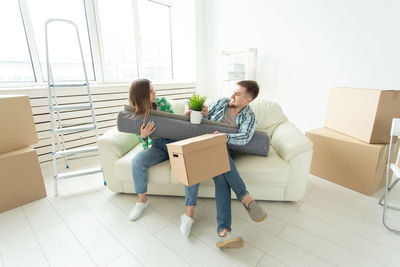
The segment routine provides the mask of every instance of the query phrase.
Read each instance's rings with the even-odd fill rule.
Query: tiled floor
[[[400,236],[389,232],[382,225],[381,218],[382,208],[376,203],[382,189],[373,197],[368,197],[318,178],[311,176],[304,200],[296,203],[289,203],[261,201],[261,205],[268,211],[269,217],[263,223],[255,223],[249,219],[246,212],[238,201],[232,201],[233,223],[233,230],[245,239],[245,247],[240,249],[220,250],[215,247],[216,236],[215,199],[199,199],[191,235],[187,240],[179,232],[179,217],[184,211],[184,197],[150,196],[150,207],[137,222],[130,222],[127,217],[137,198],[136,195],[114,194],[102,185],[102,178],[99,174],[65,180],[59,183],[59,197],[54,197],[51,165],[46,164],[42,168],[49,197],[0,214],[0,267],[21,266],[220,266],[400,266]],[[75,160],[70,166],[84,166],[93,165],[97,158]],[[400,212],[390,212],[390,219],[400,227]],[[400,200],[400,190],[394,193],[394,197]]]

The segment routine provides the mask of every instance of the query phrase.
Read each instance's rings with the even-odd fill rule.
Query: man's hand
[[[143,123],[140,130],[140,136],[143,140],[145,138],[154,132],[155,128],[154,126],[154,122],[153,121],[149,121],[151,122],[148,122],[146,126]]]
[[[208,115],[208,106],[203,106],[203,108],[201,112],[201,113],[203,117],[207,117]],[[191,111],[189,107],[187,112],[185,112],[186,117],[187,116],[190,116]]]
[[[205,117],[209,116],[208,115],[208,106],[203,106],[202,112],[202,116]]]
[[[219,134],[221,132],[216,131],[214,132],[212,133],[214,134]]]

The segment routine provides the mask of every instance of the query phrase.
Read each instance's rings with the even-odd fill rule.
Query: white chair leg
[[[390,192],[395,186],[398,182],[399,181],[399,177],[394,177],[396,178],[389,186],[389,178],[391,167],[391,154],[392,148],[393,142],[392,144],[393,139],[391,135],[391,137],[389,147],[388,157],[387,162],[386,177],[385,192],[384,196],[380,199],[379,204],[381,204],[382,206],[382,201],[383,199],[383,223],[385,227],[389,230],[398,234],[400,234],[400,230],[398,230],[389,226],[387,222],[387,212],[388,208],[398,210],[400,211],[400,207],[393,205],[389,205],[388,202],[388,196]]]
[[[394,187],[400,180],[400,178],[396,178],[388,188],[388,196],[390,192]],[[400,206],[389,204],[385,205],[389,208],[394,209],[400,211]],[[381,198],[379,201],[379,204],[382,206],[384,206],[384,203],[386,192]]]
[[[393,208],[388,206],[387,203],[387,201],[385,201],[383,206],[384,208],[383,219],[383,223],[386,228],[391,231],[397,234],[400,234],[400,228],[399,230],[392,227],[388,225],[387,220],[387,209],[391,208],[392,210]]]

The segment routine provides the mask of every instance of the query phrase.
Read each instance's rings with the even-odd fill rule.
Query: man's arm
[[[243,121],[239,129],[239,132],[234,134],[227,134],[227,142],[228,144],[239,145],[246,145],[251,139],[252,138],[256,128],[256,124],[257,122],[253,113],[250,113],[247,118]]]
[[[208,110],[207,120],[208,119],[210,119],[222,104],[223,100],[224,99],[220,99],[216,101],[211,104]]]

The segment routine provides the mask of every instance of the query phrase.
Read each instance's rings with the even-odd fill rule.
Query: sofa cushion
[[[251,108],[255,115],[257,122],[257,130],[263,131],[267,133],[271,137],[276,127],[283,122],[287,121],[287,118],[278,104],[267,100],[261,99],[255,99],[250,105]]]
[[[269,155],[266,157],[244,154],[246,153],[238,153],[234,155],[234,161],[238,171],[244,181],[246,185],[249,184],[265,184],[284,185],[287,183],[290,176],[290,164],[281,158],[277,153],[271,145]],[[213,179],[207,179],[201,184],[213,185]],[[177,182],[171,179],[172,183],[177,183]]]
[[[123,180],[133,181],[131,169],[131,162],[134,156],[138,153],[144,149],[140,144],[135,146],[131,151],[116,161],[114,164],[115,175],[116,175],[118,179]],[[170,172],[171,172],[169,159],[163,162],[150,167],[148,171],[149,183],[166,184],[170,183]]]
[[[287,183],[290,176],[290,164],[281,158],[279,156],[272,146],[270,148],[270,153],[268,157],[250,155],[243,153],[238,153],[234,155],[234,161],[239,172],[246,184],[264,184],[284,185]],[[167,183],[180,184],[173,177],[171,174],[170,162],[167,160],[154,166],[150,167],[148,172],[149,176],[149,183],[162,184],[169,184]],[[143,149],[141,145],[138,145],[128,153],[114,163],[115,174],[120,180],[133,181],[131,170],[131,162],[133,157]],[[214,186],[213,179],[211,178],[201,183]]]
[[[276,184],[283,185],[287,183],[289,178],[291,174],[291,169],[290,164],[281,158],[271,145],[270,150],[268,157],[262,157],[254,155],[248,155],[241,153],[235,156],[234,159],[237,169],[246,184]]]
[[[167,100],[171,103],[171,107],[174,112],[174,114],[183,115],[184,115],[185,111],[185,102],[181,100]]]

